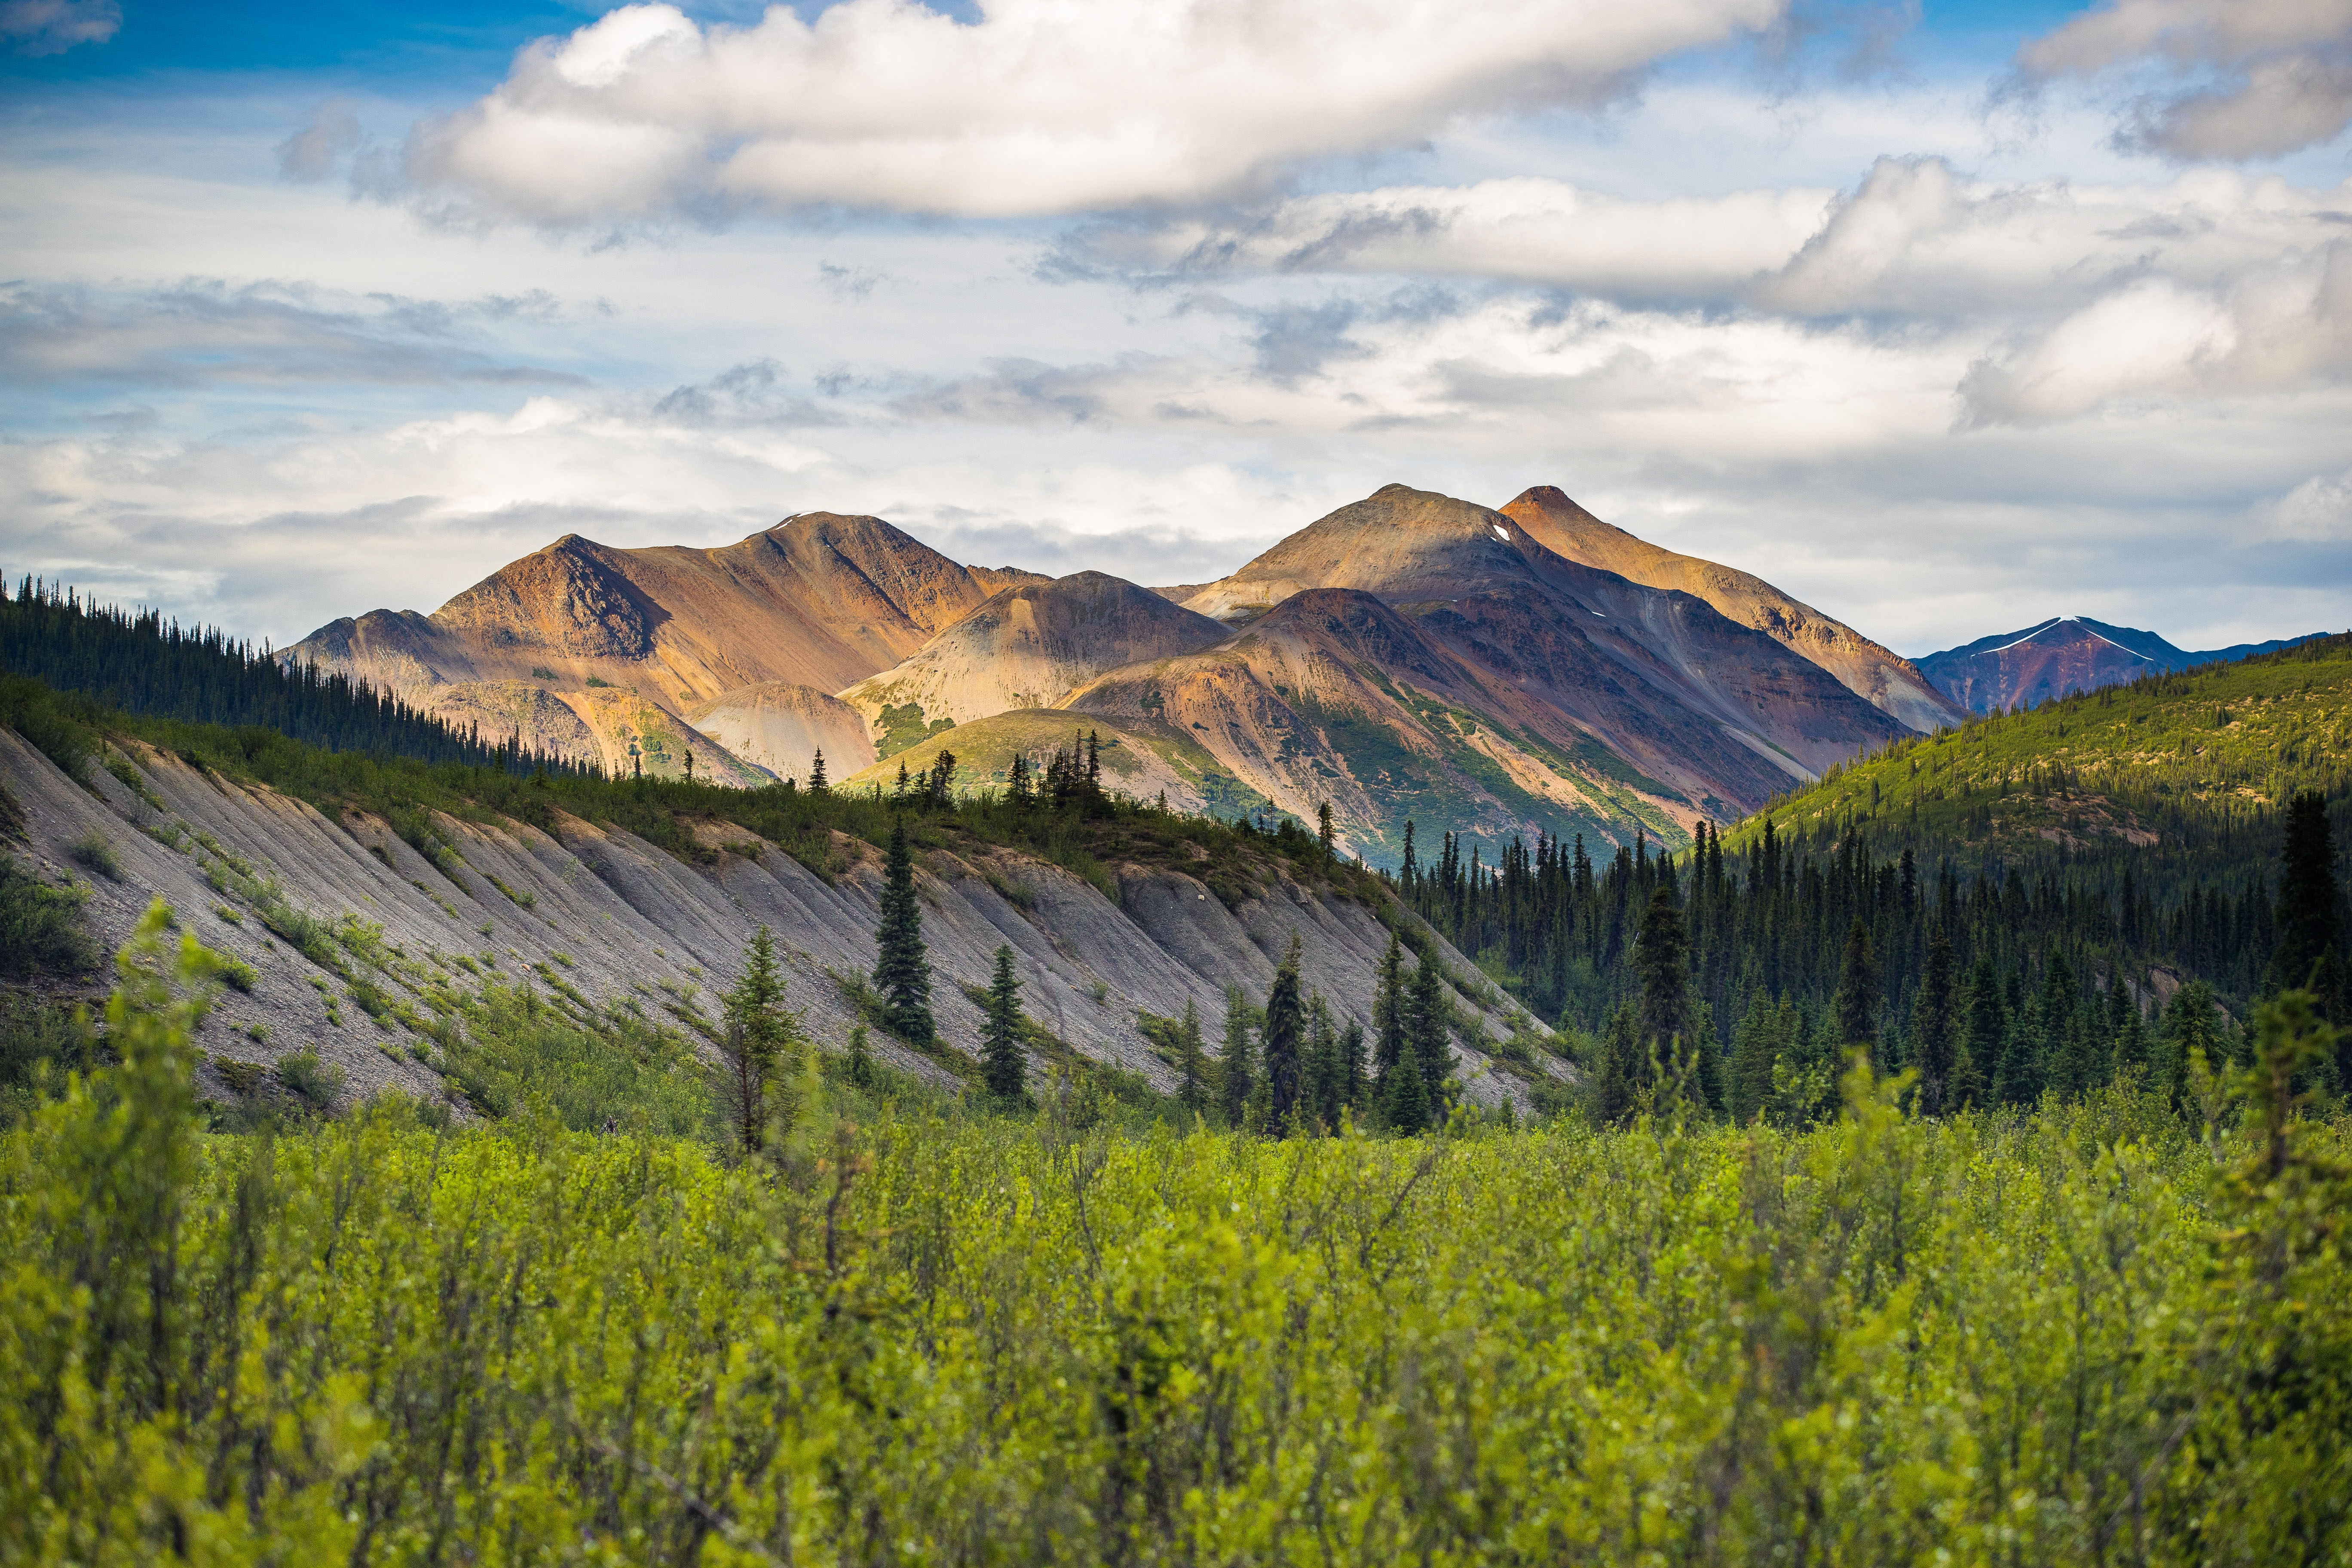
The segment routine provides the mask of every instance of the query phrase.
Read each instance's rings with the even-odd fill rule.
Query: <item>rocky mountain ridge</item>
[[[2311,640],[2315,634],[2198,652],[2183,650],[2154,633],[2064,615],[2014,632],[1999,634],[1922,658],[1917,664],[1958,705],[1977,715],[2036,706],[2057,698],[2128,681],[2147,674],[2174,672],[2209,664],[2231,662]]]

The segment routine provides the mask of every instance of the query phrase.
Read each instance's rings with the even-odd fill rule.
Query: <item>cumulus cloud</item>
[[[37,57],[58,54],[81,44],[108,42],[120,28],[121,12],[116,0],[6,0],[0,4],[0,39],[7,40],[16,54]]]
[[[2271,504],[2258,510],[2253,520],[2256,538],[2319,542],[2352,543],[2352,468],[2337,473],[2313,476]]]
[[[2184,159],[2244,160],[2287,153],[2336,137],[2352,121],[2352,0],[2113,0],[2021,47],[2015,61],[2021,80],[2032,87],[2063,77],[2095,78],[2152,74],[2168,80],[2137,99],[2117,138],[2122,144]]]
[[[821,205],[986,216],[1050,215],[1212,201],[1264,191],[1305,160],[1411,145],[1465,118],[1523,107],[1606,102],[1662,57],[1772,24],[1786,0],[1503,0],[1469,7],[1417,0],[992,0],[970,25],[908,0],[843,0],[809,21],[777,5],[754,26],[699,26],[669,4],[627,5],[570,35],[529,46],[497,90],[466,110],[416,126],[405,148],[405,173],[421,197],[454,217],[566,226]]]
[[[134,293],[102,293],[84,289],[0,285],[0,382],[36,386],[122,384],[162,386],[309,382],[398,384],[462,383],[568,384],[579,377],[498,357],[453,338],[467,319],[543,313],[553,302],[535,298],[498,298],[460,306],[380,296],[362,301],[322,302],[308,290],[262,284],[236,287],[198,280]]]
[[[2339,240],[2313,252],[2253,270],[2225,289],[2199,291],[2158,278],[2136,282],[2104,296],[2007,354],[1978,363],[1960,384],[1968,423],[1977,425],[2064,418],[2086,413],[2115,398],[2160,395],[2224,396],[2276,392],[2352,376],[2352,240]]]

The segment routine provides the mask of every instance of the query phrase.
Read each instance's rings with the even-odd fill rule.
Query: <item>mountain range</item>
[[[2019,631],[2000,634],[1920,658],[1918,666],[1951,700],[1978,714],[2032,707],[2076,692],[2086,691],[2158,673],[2168,673],[2292,647],[2318,634],[2197,652],[2182,650],[2154,633],[2070,616],[2053,617]]]
[[[498,571],[430,615],[381,610],[329,624],[287,653],[373,680],[450,721],[629,771],[749,784],[808,776],[820,750],[835,784],[887,786],[952,752],[958,788],[1001,786],[1013,766],[1094,736],[1112,786],[1188,811],[1314,813],[1328,802],[1344,847],[1379,864],[1400,858],[1408,820],[1493,837],[1541,831],[1622,845],[1639,834],[1680,846],[1699,819],[1721,825],[1885,740],[1959,721],[1980,689],[1959,688],[1749,574],[1658,548],[1599,520],[1553,486],[1534,487],[1499,509],[1395,484],[1310,523],[1218,582],[1151,589],[1094,571],[1064,577],[961,565],[878,518],[806,512],[719,549],[616,549],[572,534]]]

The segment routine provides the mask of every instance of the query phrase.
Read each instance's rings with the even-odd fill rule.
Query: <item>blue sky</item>
[[[1329,509],[1396,479],[1493,502],[1550,482],[1643,537],[1754,570],[1901,650],[1918,654],[2063,612],[2150,627],[2191,647],[2352,624],[2351,12],[2336,0],[2115,0],[2098,6],[1496,4],[1015,0],[942,16],[874,2],[764,17],[756,7],[195,6],[18,0],[0,12],[0,563],[282,640],[377,605],[429,609],[504,561],[572,530],[620,544],[723,542],[799,510],[875,510],[962,558],[1167,582],[1211,577]]]

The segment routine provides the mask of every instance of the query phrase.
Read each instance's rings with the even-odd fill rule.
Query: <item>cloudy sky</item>
[[[1167,583],[1215,577],[1294,528],[1392,480],[1498,503],[1547,482],[1646,539],[1746,567],[1913,655],[2068,612],[2147,627],[2192,647],[2352,624],[2352,0],[2116,0],[2104,5],[1643,0],[808,0],[803,5],[160,4],[153,0],[0,0],[0,563],[281,641],[375,605],[429,609],[501,563],[571,531],[620,545],[726,542],[802,510],[877,512],[962,559]]]

